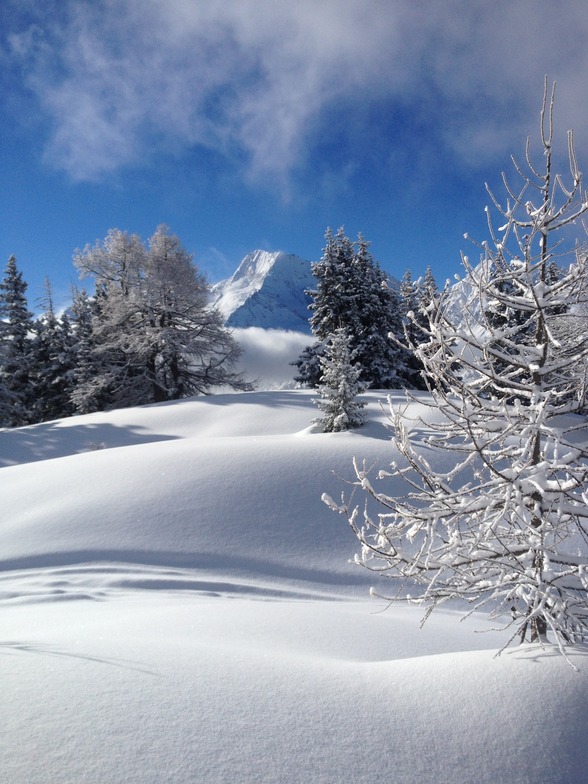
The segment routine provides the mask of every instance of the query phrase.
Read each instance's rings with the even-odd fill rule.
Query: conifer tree
[[[416,324],[426,328],[429,322],[428,315],[429,309],[434,306],[435,299],[438,292],[438,288],[431,267],[427,266],[424,276],[416,281],[415,286],[416,309],[414,311]]]
[[[410,269],[407,269],[404,274],[401,280],[399,293],[400,297],[401,312],[402,318],[407,320],[408,314],[415,311],[417,309],[416,286],[412,279],[412,274]],[[411,339],[411,343],[418,342],[414,339]],[[412,321],[408,326],[408,327],[412,327]]]
[[[84,289],[74,289],[71,310],[71,319],[73,330],[75,365],[73,372],[73,381],[70,396],[71,403],[76,414],[84,414],[102,410],[108,406],[108,385],[110,378],[105,370],[99,345],[94,333],[94,319],[98,317],[99,287],[95,298],[91,299]]]
[[[326,432],[335,432],[359,427],[364,422],[361,410],[366,404],[356,398],[365,389],[360,380],[361,368],[355,361],[354,355],[350,348],[351,341],[343,328],[338,328],[326,341],[324,356],[320,357],[321,376],[318,388],[321,398],[314,401],[323,412],[323,416],[314,421]]]
[[[329,229],[326,234],[326,245],[321,260],[313,265],[312,270],[317,282],[316,289],[307,293],[312,296],[310,326],[318,341],[306,348],[295,364],[298,368],[297,382],[316,387],[320,380],[320,357],[325,354],[326,343],[338,329],[344,329],[351,342],[350,347],[361,369],[361,379],[369,388],[388,388],[406,385],[406,353],[389,335],[400,336],[402,328],[397,294],[389,284],[388,277],[374,260],[369,250],[369,243],[360,235],[356,244],[346,237],[342,227],[334,237]]]
[[[320,340],[325,340],[343,325],[357,326],[357,281],[354,274],[353,264],[355,252],[353,242],[345,235],[341,227],[334,237],[328,228],[325,236],[326,244],[321,261],[312,264],[312,272],[317,282],[315,290],[308,293],[313,297],[313,301],[309,307],[311,311],[310,324],[313,334]]]
[[[313,344],[305,348],[298,360],[293,364],[299,369],[294,381],[317,389],[322,373],[320,360],[325,354],[327,340],[338,328],[345,326],[350,336],[357,327],[355,316],[355,289],[352,271],[354,251],[353,243],[345,236],[343,228],[339,229],[335,237],[329,227],[325,234],[326,244],[320,261],[312,264],[312,273],[316,280],[316,289],[305,292],[313,298],[309,308],[311,312],[310,320],[311,331],[317,339]]]
[[[357,249],[353,262],[357,292],[357,327],[353,333],[356,358],[362,369],[362,380],[371,388],[380,388],[387,389],[406,386],[406,368],[409,354],[390,335],[398,339],[403,331],[398,294],[390,284],[388,277],[373,258],[369,250],[369,244],[360,233],[357,243]]]
[[[317,388],[320,381],[321,372],[320,359],[325,355],[325,343],[321,341],[317,341],[314,343],[305,347],[297,359],[291,363],[297,370],[294,380],[296,383],[309,388]]]
[[[415,348],[423,337],[423,334],[416,322],[414,316],[418,309],[417,288],[417,283],[412,280],[411,270],[407,269],[401,280],[399,296],[399,309],[402,322],[402,331],[398,337],[401,344],[406,346],[404,357],[404,366],[402,372],[403,376],[406,380],[405,386],[410,389],[425,390],[424,367],[416,355]]]
[[[0,283],[0,424],[4,426],[21,426],[32,422],[33,389],[31,379],[32,366],[31,343],[33,328],[32,314],[29,309],[26,295],[27,285],[18,269],[15,256],[11,256],[8,261],[4,277]]]
[[[47,278],[45,296],[43,301],[44,313],[34,321],[34,335],[31,345],[32,364],[31,379],[34,386],[35,398],[32,408],[32,417],[34,422],[40,422],[72,415],[74,411],[70,398],[74,380],[75,355],[70,322],[66,313],[59,319],[55,313],[52,288]]]
[[[523,383],[529,379],[524,377],[524,369],[507,359],[501,359],[497,353],[501,352],[509,356],[513,354],[513,346],[532,345],[535,335],[535,327],[527,312],[515,306],[517,297],[517,264],[499,258],[492,263],[489,274],[492,282],[487,300],[485,318],[492,336],[489,343],[489,349],[495,352],[494,367],[497,376],[503,379],[506,397],[513,379]],[[493,394],[497,394],[497,389],[493,388]]]

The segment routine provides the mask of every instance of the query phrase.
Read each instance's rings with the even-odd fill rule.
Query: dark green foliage
[[[369,250],[369,243],[360,235],[356,244],[347,238],[342,227],[334,237],[329,229],[326,234],[326,245],[321,260],[313,265],[312,270],[317,282],[316,289],[308,292],[312,297],[310,324],[317,341],[306,349],[295,364],[298,368],[297,382],[316,388],[320,380],[320,357],[324,354],[325,344],[337,330],[343,329],[349,338],[351,351],[361,370],[361,380],[369,388],[390,388],[407,385],[407,352],[389,334],[399,338],[403,332],[398,296],[391,286],[388,277],[374,260]]]
[[[26,293],[27,285],[23,280],[22,273],[18,270],[15,257],[11,256],[8,261],[4,277],[0,284],[0,425],[5,426],[20,426],[30,423],[33,418],[32,408],[33,404],[32,363],[31,345],[33,328],[32,315],[28,308]]]
[[[418,346],[423,337],[423,317],[420,313],[419,306],[426,308],[431,302],[437,290],[430,268],[428,268],[425,278],[427,284],[423,287],[423,281],[413,281],[411,271],[407,269],[401,281],[399,297],[399,310],[402,321],[401,342],[406,347],[403,356],[404,360],[402,373],[406,387],[417,390],[426,390],[425,368],[413,349]]]
[[[75,412],[71,400],[71,395],[74,383],[74,372],[76,364],[75,339],[69,317],[65,313],[59,320],[55,314],[51,288],[48,280],[46,284],[45,313],[34,322],[34,333],[31,345],[32,366],[31,379],[34,389],[34,400],[32,408],[32,421],[39,422],[70,416]]]

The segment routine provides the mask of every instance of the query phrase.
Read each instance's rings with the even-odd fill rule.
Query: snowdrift
[[[385,608],[367,595],[373,576],[350,563],[357,545],[345,521],[319,501],[323,491],[337,498],[352,475],[352,456],[383,468],[394,458],[381,392],[366,394],[368,423],[355,433],[321,434],[311,423],[317,412],[310,391],[277,391],[218,396],[80,417],[0,433],[0,585],[3,748],[0,752],[0,778],[12,784],[139,782],[312,782],[367,781],[479,783],[505,781],[553,784],[586,781],[588,761],[584,740],[588,717],[587,651],[580,648],[569,655],[575,670],[551,647],[514,648],[494,657],[508,637],[479,616],[460,624],[457,611],[438,612],[420,629],[420,610],[410,607]],[[414,415],[426,409],[413,403]]]

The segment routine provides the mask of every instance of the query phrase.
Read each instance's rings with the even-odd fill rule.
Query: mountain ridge
[[[314,288],[315,281],[311,269],[311,262],[296,255],[280,251],[274,252],[257,249],[245,256],[234,273],[230,277],[211,286],[211,304],[219,309],[228,327],[256,327],[291,330],[310,334],[309,315],[308,307],[311,301],[305,290]]]

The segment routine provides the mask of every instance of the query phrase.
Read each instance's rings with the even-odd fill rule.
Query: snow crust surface
[[[345,520],[319,501],[323,491],[337,499],[352,475],[352,456],[384,469],[394,458],[381,392],[366,393],[368,423],[353,433],[321,434],[311,423],[317,412],[311,392],[283,390],[225,395],[90,415],[0,433],[0,653],[2,744],[0,748],[0,780],[14,784],[252,782],[344,782],[565,784],[587,781],[588,665],[585,648],[569,653],[575,670],[551,647],[517,647],[494,657],[507,638],[480,615],[460,624],[457,608],[435,613],[421,629],[419,608],[385,605],[367,597],[371,575],[349,562],[358,548]],[[426,426],[415,421],[413,432],[426,432]],[[415,413],[426,413],[427,407],[413,403]]]

